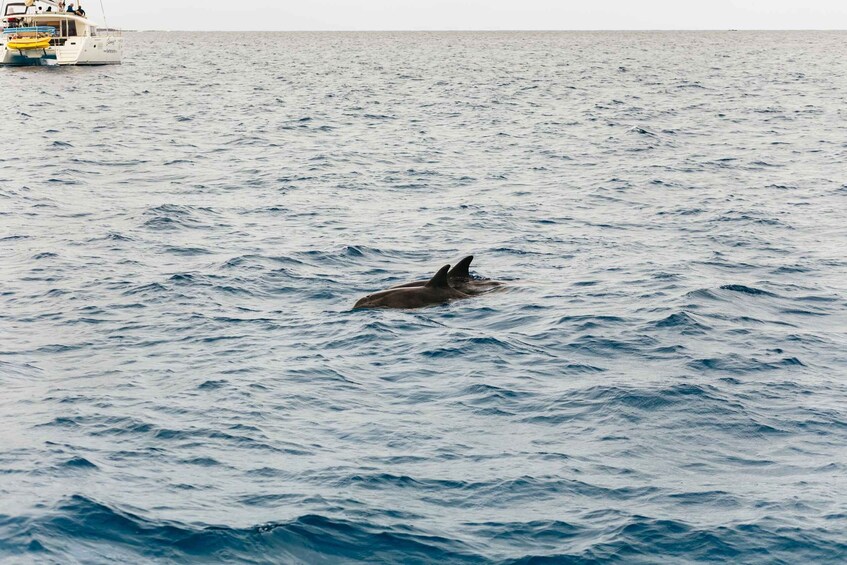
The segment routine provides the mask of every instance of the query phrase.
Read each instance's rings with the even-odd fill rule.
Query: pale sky
[[[203,30],[498,30],[525,29],[558,30],[613,29],[847,29],[847,0],[302,0],[263,0],[103,0],[109,24],[130,29]],[[83,0],[83,8],[100,20],[99,0]]]

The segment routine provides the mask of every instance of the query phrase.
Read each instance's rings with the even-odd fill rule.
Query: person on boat
[[[74,6],[74,5],[72,2],[70,5],[69,3],[67,10],[65,10],[69,13],[75,13]]]
[[[65,11],[65,0],[59,0],[58,5],[58,11],[62,12]]]
[[[76,11],[75,10],[75,14],[81,17],[85,17],[86,14],[84,10],[81,5],[80,5]]]

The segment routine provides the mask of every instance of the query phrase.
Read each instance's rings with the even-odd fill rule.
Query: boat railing
[[[55,35],[56,31],[56,28],[51,26],[31,26],[27,27],[22,27],[6,28],[2,31],[4,35],[9,35],[13,34],[18,35],[37,35],[44,34]]]

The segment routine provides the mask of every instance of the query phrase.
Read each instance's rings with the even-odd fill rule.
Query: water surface
[[[5,115],[0,188],[0,561],[46,563],[169,562],[558,562],[839,562],[847,559],[847,223],[847,36],[843,33],[721,33],[127,34],[125,65],[105,68],[0,69],[0,98]],[[357,297],[393,284],[424,277],[472,252],[475,273],[510,282],[508,291],[420,311],[350,311]]]

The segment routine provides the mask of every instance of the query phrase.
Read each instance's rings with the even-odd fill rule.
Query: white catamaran
[[[24,1],[5,1],[0,25],[2,32],[0,39],[0,65],[17,66],[50,65],[96,65],[121,64],[123,40],[119,33],[102,33],[79,6],[73,11],[72,0],[65,7],[65,0],[22,0]]]

